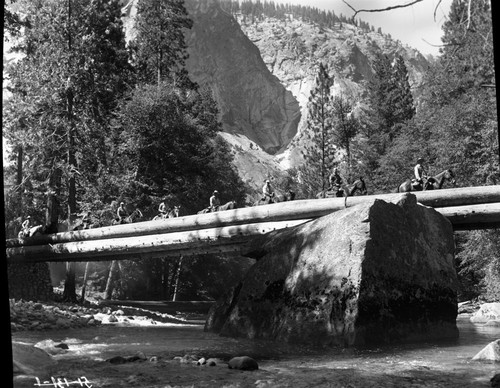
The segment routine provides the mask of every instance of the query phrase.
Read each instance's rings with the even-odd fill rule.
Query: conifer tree
[[[333,117],[333,111],[331,89],[334,82],[334,77],[329,75],[327,66],[320,62],[314,87],[309,98],[308,107],[308,111],[307,126],[311,135],[310,146],[306,149],[304,154],[305,162],[301,169],[301,178],[309,188],[310,194],[314,194],[315,191],[324,190],[327,184],[328,170],[333,164],[335,149],[332,137]]]
[[[22,153],[22,158],[18,158],[18,164],[24,163],[23,170],[22,185],[30,186],[35,198],[35,208],[24,208],[38,222],[45,218],[46,232],[57,232],[58,223],[66,217],[68,227],[72,218],[77,212],[77,201],[95,173],[94,166],[106,162],[101,156],[106,154],[104,140],[109,119],[119,97],[124,92],[130,72],[121,21],[121,9],[118,1],[91,0],[85,1],[54,0],[22,3],[22,12],[28,16],[27,25],[15,49],[24,55],[21,59],[7,68],[12,96],[6,103],[4,126],[6,137],[12,145]],[[65,298],[75,301],[74,274],[69,267]],[[42,201],[47,203],[44,218]],[[87,180],[76,180],[81,176],[85,176]],[[25,201],[33,206],[33,200]]]
[[[408,80],[408,74],[402,58],[397,58],[393,66],[388,55],[378,54],[372,64],[373,76],[368,85],[368,109],[362,117],[362,136],[359,143],[364,170],[362,174],[368,177],[376,190],[387,190],[387,181],[380,170],[382,160],[407,121],[412,119],[415,113],[415,109],[413,105],[413,99]]]
[[[346,154],[347,174],[350,177],[352,171],[351,167],[352,163],[352,155],[351,148],[352,142],[359,130],[359,123],[353,114],[353,105],[342,95],[334,97],[332,105],[333,122],[332,125],[332,137],[335,144],[339,147],[344,150]]]
[[[413,97],[410,86],[408,72],[407,68],[401,55],[397,55],[393,68],[393,79],[394,87],[392,93],[389,97],[389,103],[392,107],[392,121],[393,125],[389,131],[389,138],[391,142],[397,134],[402,124],[414,117],[415,113],[415,109]]]
[[[184,0],[139,0],[137,8],[137,14],[135,22],[136,35],[131,43],[134,53],[134,64],[141,82],[158,84],[163,81],[167,80],[174,83],[178,87],[193,87],[194,85],[189,79],[185,66],[185,61],[188,57],[187,48],[184,37],[184,29],[192,28],[192,22],[184,6]]]

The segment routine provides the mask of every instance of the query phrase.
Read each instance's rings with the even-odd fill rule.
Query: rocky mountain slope
[[[379,51],[393,57],[398,53],[403,56],[409,71],[411,84],[416,85],[428,64],[427,60],[417,51],[376,32],[368,32],[350,24],[340,23],[332,29],[325,28],[291,17],[286,21],[268,17],[253,23],[245,22],[241,15],[233,15],[222,9],[217,0],[186,0],[186,7],[194,23],[193,28],[185,33],[189,56],[187,67],[192,79],[202,85],[208,85],[212,88],[220,109],[224,132],[222,136],[232,145],[235,156],[235,164],[244,180],[255,188],[262,186],[263,180],[302,163],[301,152],[307,144],[307,102],[312,88],[319,63],[326,63],[335,79],[333,93],[341,93],[351,99],[356,107],[361,104],[365,81],[372,76],[370,62]],[[136,0],[132,0],[125,9],[125,25],[129,33],[132,28]]]

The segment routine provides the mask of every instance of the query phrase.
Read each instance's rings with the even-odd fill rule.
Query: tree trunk
[[[59,202],[58,198],[60,197],[62,172],[59,168],[55,168],[51,173],[49,179],[49,186],[47,198],[46,221],[46,232],[51,234],[53,233],[57,233],[57,228],[59,216]]]
[[[169,296],[170,292],[170,260],[167,258],[161,258],[162,268],[162,300],[167,300]]]
[[[85,297],[87,281],[88,277],[89,267],[90,262],[86,262],[84,274],[82,289],[81,294],[81,303],[84,303],[85,301]]]
[[[119,282],[119,287],[118,289],[120,297],[122,298],[125,287],[123,278],[123,274],[124,272],[122,267],[122,263],[119,261],[117,261],[118,266]]]
[[[64,301],[73,303],[77,302],[76,287],[76,278],[75,269],[76,263],[72,262],[66,262],[66,276],[64,289],[63,296]]]
[[[105,292],[104,299],[108,300],[111,299],[112,294],[113,292],[114,286],[113,282],[115,277],[115,274],[118,270],[118,264],[116,260],[113,260],[111,263],[107,281]]]
[[[173,296],[172,301],[177,301],[178,293],[179,282],[181,269],[183,256],[181,255],[179,258],[178,265],[176,273],[175,283]]]
[[[16,183],[18,186],[21,185],[23,177],[23,148],[21,145],[17,147],[17,171]]]

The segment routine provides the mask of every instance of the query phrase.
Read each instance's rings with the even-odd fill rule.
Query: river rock
[[[45,375],[45,374],[49,368],[56,365],[56,361],[45,351],[37,347],[30,345],[16,342],[12,342],[12,350],[13,370],[15,374],[22,374],[38,376]]]
[[[470,318],[471,323],[480,323],[485,324],[491,322],[500,322],[500,303],[483,303],[480,307]]]
[[[500,361],[500,339],[497,340],[492,342],[491,342],[473,357],[473,360],[496,361]]]
[[[243,356],[239,357],[235,357],[231,359],[228,363],[228,368],[230,369],[247,370],[257,370],[258,368],[258,364],[253,358],[246,356]]]
[[[210,315],[219,313],[227,317],[221,325],[219,317],[210,316],[207,322],[216,322],[219,330],[207,323],[205,329],[226,336],[273,339],[281,341],[319,345],[344,346],[453,338],[459,337],[456,325],[457,309],[457,277],[454,265],[454,241],[451,223],[436,210],[417,204],[415,195],[402,194],[395,197],[395,204],[379,200],[338,211],[296,227],[269,233],[255,243],[252,256],[259,260],[248,272],[233,300],[226,302],[221,310],[212,309]]]
[[[500,373],[497,373],[490,379],[491,387],[494,388],[500,388]]]

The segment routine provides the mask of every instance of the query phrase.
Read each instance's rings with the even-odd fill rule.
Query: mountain
[[[266,177],[275,177],[288,168],[302,164],[301,152],[307,144],[307,102],[314,83],[318,64],[324,62],[336,80],[332,92],[353,98],[356,108],[360,107],[365,88],[364,83],[372,77],[371,61],[377,53],[383,53],[392,58],[400,54],[405,60],[412,85],[417,85],[428,64],[427,59],[416,50],[402,44],[381,33],[360,28],[352,24],[340,22],[328,28],[289,15],[285,20],[263,16],[251,19],[239,14],[234,15],[223,9],[217,0],[186,0],[186,7],[193,21],[193,28],[185,33],[189,56],[186,65],[192,79],[200,85],[209,85],[212,89],[219,106],[224,131],[221,135],[232,145],[235,158],[235,164],[243,179],[256,189],[261,187]],[[136,0],[132,0],[126,7],[125,25],[128,30],[134,28],[132,19]]]

